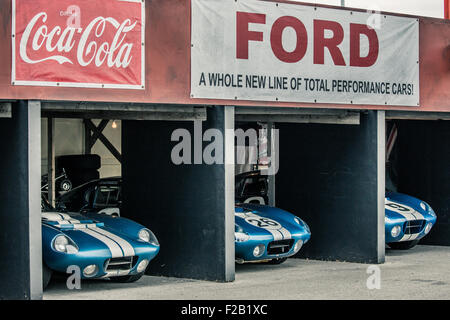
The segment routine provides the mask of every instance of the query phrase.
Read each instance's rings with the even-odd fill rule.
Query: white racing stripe
[[[398,241],[411,241],[417,239],[417,238],[419,235],[419,233],[415,233],[417,234],[406,234]]]
[[[126,257],[132,256],[136,255],[134,249],[130,243],[124,239],[106,230],[99,228],[94,228],[95,231],[117,242],[122,249]]]
[[[279,230],[283,235],[284,239],[289,239],[291,238],[291,234],[288,230],[283,227],[284,228],[279,229]]]
[[[121,248],[120,247],[116,242],[105,236],[99,233],[95,232],[96,228],[87,228],[85,229],[80,229],[79,231],[87,234],[100,241],[106,245],[109,249],[111,253],[112,257],[112,258],[123,257],[124,255]]]

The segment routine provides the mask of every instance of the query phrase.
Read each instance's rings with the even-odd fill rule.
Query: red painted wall
[[[11,0],[1,0],[0,23],[4,31],[0,35],[0,41],[3,45],[0,54],[0,99],[29,99],[52,100],[91,101],[120,102],[153,103],[211,105],[231,105],[297,107],[341,108],[350,109],[382,109],[436,111],[450,112],[450,21],[441,19],[419,17],[420,21],[420,61],[421,107],[407,107],[371,106],[320,104],[257,102],[222,100],[190,99],[190,1],[173,0],[155,1],[146,0],[146,90],[91,89],[39,87],[11,86]]]
[[[450,0],[444,0],[444,18],[446,19],[450,19]]]

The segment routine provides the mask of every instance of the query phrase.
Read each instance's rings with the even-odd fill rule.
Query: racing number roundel
[[[405,206],[392,202],[387,202],[384,204],[392,210],[398,212],[409,212],[414,211],[409,208]]]
[[[281,228],[282,226],[277,222],[271,219],[263,217],[248,217],[244,220],[248,223],[257,227],[270,230],[277,230]]]

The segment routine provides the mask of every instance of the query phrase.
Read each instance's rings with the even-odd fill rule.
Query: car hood
[[[95,219],[79,214],[73,214],[53,212],[42,212],[43,237],[44,243],[50,243],[55,236],[59,234],[63,234],[69,237],[76,245],[79,249],[80,254],[84,255],[103,256],[115,258],[134,256],[151,246],[149,243],[141,241],[137,236],[132,236]]]
[[[253,204],[241,204],[235,207],[235,223],[243,229],[246,233],[254,235],[273,235],[275,238],[279,233],[283,234],[283,238],[286,238],[286,235],[293,234],[300,235],[298,234],[310,233],[307,225],[302,220],[302,225],[299,225],[295,220],[295,216],[292,214],[278,208]]]
[[[385,214],[387,219],[394,220],[420,220],[430,218],[432,218],[434,213],[433,209],[425,202],[411,196],[399,193],[393,192],[386,192],[385,203]]]

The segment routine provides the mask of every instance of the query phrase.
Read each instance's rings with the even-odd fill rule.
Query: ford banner
[[[268,1],[242,0],[192,0],[191,97],[195,98],[261,101],[404,106],[419,106],[419,19],[410,17],[400,17],[374,12],[354,11]]]

